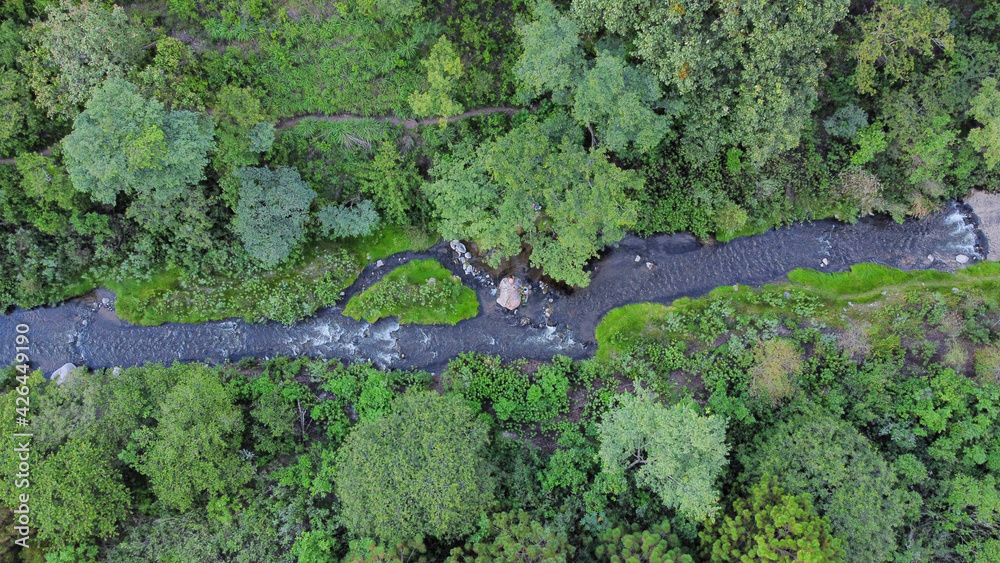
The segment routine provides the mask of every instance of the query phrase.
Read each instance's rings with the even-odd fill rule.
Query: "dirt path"
[[[279,119],[275,129],[282,130],[293,127],[304,119],[313,119],[331,122],[339,122],[368,119],[377,121],[381,121],[402,126],[409,130],[414,130],[421,125],[433,125],[439,123],[441,119],[449,123],[472,117],[501,113],[512,115],[518,112],[522,109],[496,106],[475,109],[453,116],[445,118],[427,118],[419,120],[411,119],[403,119],[393,115],[388,115],[367,117],[353,114],[337,114],[333,115],[321,114],[311,114]],[[15,164],[16,158],[0,158],[0,165],[9,164]],[[52,146],[39,152],[43,156],[50,156],[52,152]]]
[[[411,119],[402,119],[393,115],[374,116],[368,117],[351,114],[337,114],[333,115],[319,114],[308,114],[279,120],[276,129],[287,129],[293,127],[304,119],[314,119],[322,121],[337,122],[368,119],[385,122],[397,125],[403,125],[406,129],[413,130],[422,125],[433,125],[438,123],[442,118],[433,117],[419,120]],[[512,115],[522,110],[519,108],[515,108],[495,106],[491,107],[474,109],[454,116],[443,118],[446,122],[451,123],[467,118],[500,113]]]
[[[17,158],[5,158],[0,160],[0,165],[5,164],[15,164]],[[39,152],[40,156],[50,156],[52,152],[52,147],[49,147]]]

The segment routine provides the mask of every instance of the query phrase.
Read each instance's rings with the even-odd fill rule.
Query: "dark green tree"
[[[468,543],[462,548],[454,548],[446,563],[488,563],[496,561],[513,561],[529,563],[564,563],[572,560],[576,549],[570,542],[565,532],[559,532],[537,520],[524,511],[492,514],[482,532],[478,541]]]
[[[360,422],[341,447],[334,481],[337,495],[343,506],[342,517],[349,530],[358,536],[374,536],[385,541],[414,539],[421,535],[449,539],[471,532],[480,513],[490,508],[494,500],[495,478],[484,454],[490,438],[487,429],[460,397],[429,392],[418,392],[405,394],[394,402],[388,415]]]
[[[153,415],[155,426],[145,426],[134,432],[127,448],[121,455],[122,459],[148,478],[153,492],[168,507],[185,511],[208,500],[205,496],[213,497],[235,493],[252,478],[255,470],[252,464],[241,459],[238,452],[244,427],[242,412],[233,403],[217,372],[204,365],[195,364],[180,373],[182,379],[165,394]]]
[[[818,512],[829,520],[832,532],[845,540],[844,546],[849,560],[868,561],[890,561],[896,549],[896,532],[903,524],[908,501],[906,493],[897,488],[895,474],[872,444],[848,423],[832,415],[821,412],[810,412],[778,425],[769,430],[756,449],[742,460],[747,470],[745,477],[757,481],[766,475],[772,475],[794,495],[807,493],[813,498]]]
[[[595,551],[598,561],[616,563],[626,562],[631,563],[694,563],[692,556],[681,546],[681,542],[677,535],[672,533],[669,520],[666,520],[647,529],[637,524],[613,527],[600,533],[595,544]]]

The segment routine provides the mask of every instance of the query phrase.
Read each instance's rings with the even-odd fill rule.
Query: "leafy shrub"
[[[868,114],[862,109],[856,105],[850,104],[839,109],[830,117],[823,121],[823,125],[827,133],[832,136],[841,138],[849,141],[854,139],[859,130],[868,125]]]
[[[550,421],[568,409],[569,374],[573,368],[572,361],[565,357],[555,356],[552,364],[541,366],[533,376],[526,375],[517,365],[503,363],[498,356],[490,356],[470,352],[461,354],[449,363],[447,375],[452,385],[468,399],[482,403],[489,402],[500,420],[520,423],[539,421]]]

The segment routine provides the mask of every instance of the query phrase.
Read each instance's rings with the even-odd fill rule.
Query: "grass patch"
[[[738,315],[756,322],[762,319],[803,321],[808,319],[826,323],[831,326],[847,326],[850,322],[845,312],[860,316],[858,305],[878,302],[909,302],[930,294],[935,294],[946,302],[957,301],[965,295],[981,298],[1000,295],[1000,262],[981,262],[952,274],[930,270],[908,272],[873,264],[857,264],[848,271],[840,273],[824,273],[809,269],[796,269],[788,275],[789,283],[764,286],[757,290],[744,286],[721,286],[699,299],[683,298],[676,300],[669,306],[652,303],[633,304],[610,311],[597,326],[595,336],[598,344],[597,359],[608,359],[626,351],[634,345],[645,341],[696,337],[707,343],[725,331],[726,324]]]
[[[385,317],[397,316],[401,324],[446,324],[453,325],[464,319],[475,317],[478,313],[479,305],[475,292],[464,285],[435,259],[414,260],[395,269],[374,285],[351,299],[344,311],[345,315],[371,323]],[[435,283],[428,283],[429,278],[434,278]]]
[[[315,313],[320,308],[332,305],[339,299],[340,293],[354,282],[364,265],[371,261],[381,259],[405,250],[423,250],[435,244],[439,237],[410,228],[387,226],[368,236],[348,241],[321,241],[307,246],[301,258],[274,270],[235,276],[191,276],[176,268],[166,268],[155,273],[150,280],[86,282],[83,294],[98,286],[106,286],[117,294],[117,316],[133,324],[152,326],[168,322],[195,323],[239,317],[251,322],[270,320],[290,324]]]
[[[595,356],[598,360],[609,360],[614,356],[625,352],[632,343],[641,338],[658,337],[662,332],[661,326],[667,314],[673,308],[657,303],[636,303],[611,310],[600,322],[595,330],[595,337],[598,344],[598,349]]]

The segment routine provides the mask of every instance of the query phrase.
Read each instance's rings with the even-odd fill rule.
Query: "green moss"
[[[598,344],[598,349],[595,356],[598,360],[609,360],[614,356],[625,352],[632,342],[644,337],[653,337],[658,336],[663,332],[660,326],[666,315],[673,307],[655,303],[637,303],[614,309],[605,316],[595,329],[595,337]]]
[[[397,316],[401,324],[455,324],[464,319],[475,317],[478,313],[479,304],[475,291],[466,287],[435,259],[412,261],[395,269],[374,285],[351,299],[343,312],[347,316],[372,323],[383,317]],[[435,283],[428,283],[429,278],[435,278]]]
[[[354,282],[364,265],[371,261],[381,259],[402,251],[427,249],[439,239],[416,229],[388,226],[366,237],[347,241],[322,241],[308,245],[300,259],[272,270],[254,274],[241,273],[233,276],[191,276],[176,268],[166,268],[154,273],[150,280],[133,280],[126,282],[107,280],[79,282],[79,295],[102,285],[117,293],[117,313],[120,318],[136,325],[158,325],[167,322],[194,323],[238,317],[254,323],[269,320],[290,324],[315,313],[319,308],[332,305],[338,300],[340,293]]]

